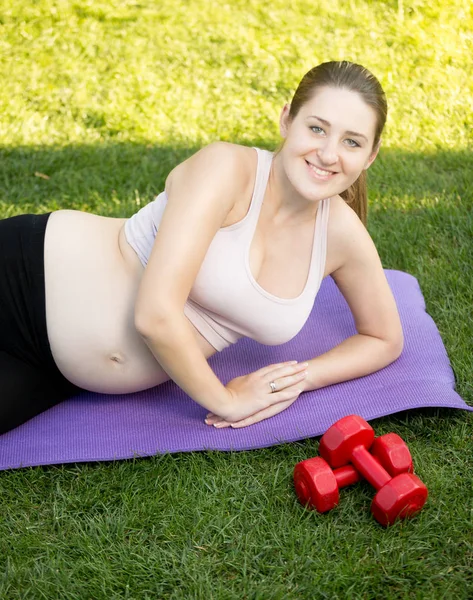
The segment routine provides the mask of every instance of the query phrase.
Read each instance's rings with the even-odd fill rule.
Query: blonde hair
[[[289,114],[291,119],[295,118],[302,106],[312,98],[318,88],[325,87],[340,88],[356,92],[362,97],[366,104],[375,110],[376,117],[376,125],[373,151],[378,144],[387,118],[387,103],[385,93],[376,77],[366,68],[358,64],[345,61],[333,61],[323,63],[313,68],[305,74],[298,86],[291,102]],[[347,190],[343,191],[340,195],[353,209],[357,214],[362,222],[366,225],[367,215],[367,183],[366,170],[363,170],[359,177]]]

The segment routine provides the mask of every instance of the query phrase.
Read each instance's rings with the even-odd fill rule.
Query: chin
[[[292,186],[298,195],[310,202],[318,202],[324,199],[331,197],[340,193],[339,186],[334,186],[329,183],[331,182],[322,182],[308,181],[306,177],[305,178],[301,176],[294,181],[291,181]]]
[[[331,197],[335,194],[327,188],[326,190],[320,189],[317,190],[313,189],[313,186],[310,187],[308,186],[304,188],[297,186],[295,189],[299,196],[303,198],[307,201],[311,203],[315,203],[319,202],[324,199]]]

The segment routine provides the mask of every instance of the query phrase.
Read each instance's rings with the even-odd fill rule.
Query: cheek
[[[303,148],[303,144],[300,138],[294,138],[296,137],[289,139],[286,141],[286,146],[287,154],[292,156],[300,154]]]
[[[368,160],[368,156],[357,154],[353,153],[345,157],[344,165],[347,172],[355,174],[360,173],[364,169],[366,164]]]
[[[287,146],[293,151],[307,151],[312,147],[314,142],[306,128],[293,128],[290,133],[286,139]]]

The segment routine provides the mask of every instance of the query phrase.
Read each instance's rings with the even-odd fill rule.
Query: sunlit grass
[[[390,117],[385,142],[389,147],[425,149],[466,147],[471,139],[473,116],[472,40],[473,20],[471,2],[375,1],[292,2],[255,0],[221,3],[212,10],[201,0],[166,2],[125,0],[104,2],[55,0],[25,3],[15,0],[4,0],[1,18],[0,57],[0,122],[4,144],[62,144],[100,141],[111,138],[159,143],[204,143],[217,138],[226,139],[277,139],[277,118],[280,107],[290,96],[302,74],[320,61],[343,58],[363,63],[379,77],[389,97]]]
[[[170,169],[205,143],[218,139],[271,148],[278,144],[278,116],[303,73],[324,60],[346,59],[362,63],[379,77],[389,98],[389,116],[381,154],[370,171],[370,230],[386,267],[408,271],[418,278],[429,310],[439,327],[456,374],[458,392],[473,405],[473,286],[472,135],[473,119],[473,14],[470,0],[333,0],[329,2],[236,0],[221,3],[141,0],[3,0],[0,9],[0,216],[72,208],[113,216],[129,216],[159,192]],[[472,416],[449,410],[422,410],[379,419],[373,424],[380,434],[394,429],[409,442],[418,472],[430,489],[429,503],[417,518],[384,531],[368,514],[373,492],[366,483],[343,492],[340,507],[326,516],[306,512],[297,504],[291,480],[294,463],[317,453],[314,440],[244,453],[191,453],[126,462],[37,468],[0,473],[0,599],[162,598],[231,599],[473,598]]]

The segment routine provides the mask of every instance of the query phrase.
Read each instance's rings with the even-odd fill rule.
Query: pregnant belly
[[[103,393],[127,393],[149,388],[170,379],[134,327],[134,308],[136,296],[143,269],[136,255],[120,234],[125,219],[112,219],[75,211],[57,211],[50,216],[46,233],[45,249],[46,317],[51,350],[58,368],[68,380],[85,389]],[[211,345],[194,329],[197,340],[206,358],[215,352]]]

